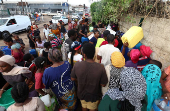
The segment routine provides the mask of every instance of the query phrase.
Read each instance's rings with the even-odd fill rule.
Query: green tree
[[[132,0],[102,0],[98,2],[95,2],[92,4],[91,5],[90,9],[91,8],[92,21],[97,22],[99,20],[103,21],[101,22],[109,23],[110,21],[117,22],[118,22],[119,19],[125,15],[127,11],[130,6],[130,4]],[[126,16],[128,16],[127,14]]]

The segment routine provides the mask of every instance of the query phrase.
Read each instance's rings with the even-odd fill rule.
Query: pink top
[[[74,29],[73,28],[73,27],[72,23],[68,23],[68,30]]]
[[[42,81],[43,73],[35,73],[35,89],[42,89],[46,87],[44,86]]]
[[[170,91],[170,66],[166,68],[165,67],[164,71],[167,75],[166,80],[164,83],[165,83],[165,86],[169,93]]]

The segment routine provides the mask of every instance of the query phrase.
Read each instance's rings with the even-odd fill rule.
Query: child
[[[42,53],[42,56],[46,58],[47,60],[47,67],[52,65],[52,62],[49,61],[48,56],[49,49],[52,48],[51,43],[49,42],[45,42],[44,45],[45,48]]]
[[[17,36],[19,35],[13,34],[12,34],[14,39],[16,39],[12,42],[17,43],[19,43],[20,44],[22,49],[26,48],[25,47],[25,45],[22,39]]]
[[[43,75],[46,65],[47,61],[45,57],[38,57],[37,59],[36,57],[35,63],[38,70],[36,71],[35,76],[35,89],[37,92],[43,96],[46,94],[42,89],[46,88],[45,87],[43,84],[42,79]]]
[[[48,28],[46,24],[44,24],[44,30],[43,28],[44,36],[47,42],[49,41],[48,36],[50,32],[50,30]]]
[[[34,60],[34,56],[29,53],[25,54],[23,58],[25,62],[25,66],[23,67],[29,67],[29,69],[32,73],[34,76],[37,70],[36,65],[35,66],[34,62],[31,62]]]
[[[99,36],[99,31],[95,30],[97,31],[94,31],[94,38],[93,36],[90,40],[90,43],[94,45],[95,46],[96,46],[97,40]]]
[[[81,43],[77,41],[76,41],[72,43],[71,48],[72,52],[69,52],[68,57],[69,62],[72,66],[73,68],[73,65],[77,62],[81,62],[83,60],[83,56],[80,54],[81,50]]]
[[[39,35],[36,39],[36,48],[44,48],[44,41],[42,41],[40,36]]]

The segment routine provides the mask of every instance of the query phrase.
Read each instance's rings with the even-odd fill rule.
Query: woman
[[[120,79],[120,74],[123,69],[124,69],[125,63],[125,59],[121,52],[113,52],[111,56],[111,63],[113,64],[108,65],[105,67],[107,76],[108,77],[108,81],[109,81],[107,85],[104,87],[102,87],[102,91],[103,95],[104,95],[110,87],[110,89],[113,88],[118,88],[120,87],[119,83]]]
[[[137,49],[133,49],[129,52],[130,54],[130,56],[131,60],[127,61],[126,62],[125,66],[128,67],[132,67],[137,68],[137,64],[139,60],[140,55],[141,55],[139,50]]]
[[[66,109],[70,111],[75,109],[76,101],[76,95],[75,90],[74,83],[75,82],[71,81],[70,73],[71,75],[71,66],[68,61],[63,62],[62,60],[61,62],[62,56],[61,52],[57,49],[53,49],[55,50],[50,50],[49,53],[48,57],[49,59],[53,64],[52,66],[48,68],[44,71],[43,78],[42,77],[43,82],[47,89],[51,88],[52,90],[55,94],[58,99],[59,104],[59,108],[62,109]]]
[[[73,68],[73,65],[77,62],[81,62],[83,60],[83,56],[79,53],[81,53],[81,43],[76,41],[72,43],[71,48],[72,52],[69,52],[68,55],[69,62]]]
[[[130,67],[123,69],[120,75],[120,81],[119,85],[122,87],[118,88],[115,88],[109,89],[103,97],[103,98],[99,105],[98,110],[101,111],[146,111],[146,102],[145,98],[146,88],[146,83],[145,79],[142,75],[137,69]]]
[[[146,80],[147,85],[147,89],[146,93],[148,97],[148,100],[147,111],[150,111],[152,107],[152,105],[155,99],[159,99],[162,95],[162,87],[160,82],[161,74],[161,70],[158,66],[153,64],[148,64],[150,65],[145,66],[144,70],[143,68],[142,74]]]
[[[44,44],[45,42],[40,39],[42,38],[38,36],[36,39],[37,40],[36,45],[37,48],[44,48]]]
[[[23,57],[24,55],[22,51],[21,45],[17,43],[13,43],[13,41],[11,37],[12,36],[9,36],[4,38],[4,43],[11,49],[11,53],[12,55],[15,59],[15,63],[19,65],[23,62]]]
[[[45,111],[45,106],[43,102],[42,100],[41,102],[41,99],[37,97],[31,98],[29,98],[29,89],[26,83],[25,82],[22,82],[18,83],[12,88],[11,93],[12,97],[15,101],[16,102],[12,105],[8,107],[7,111]]]
[[[32,74],[28,68],[24,67],[22,67],[15,65],[15,58],[9,55],[5,55],[1,57],[0,60],[0,72],[2,72],[3,78],[8,82],[1,88],[0,93],[0,98],[5,89],[10,85],[12,86],[16,85],[16,83],[22,82],[26,81],[27,78],[27,84],[29,84],[32,79]],[[34,89],[34,87],[30,88],[31,90],[32,92]]]
[[[57,37],[52,33],[49,34],[49,39],[52,46],[52,48],[54,48],[61,49],[62,43],[62,42],[59,38],[55,38]]]
[[[142,71],[144,67],[148,64],[151,59],[150,56],[152,53],[153,52],[150,48],[150,47],[143,45],[141,46],[140,47],[141,57],[139,59],[137,67],[139,71]]]

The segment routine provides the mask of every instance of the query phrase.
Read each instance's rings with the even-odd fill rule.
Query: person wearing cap
[[[71,52],[68,53],[68,58],[69,62],[72,66],[73,67],[76,62],[81,62],[83,60],[83,56],[79,53],[81,53],[81,43],[77,41],[74,41],[71,46]]]
[[[13,56],[7,55],[5,55],[1,57],[0,60],[0,72],[2,72],[3,77],[7,82],[0,90],[0,99],[2,95],[2,94],[6,89],[9,85],[13,86],[20,82],[25,82],[26,79],[28,79],[26,83],[29,84],[29,82],[30,82],[32,78],[32,74],[30,70],[28,69],[30,68],[22,67],[15,65],[15,58]],[[34,89],[33,87],[33,89],[32,92]],[[32,89],[31,87],[30,89]]]

